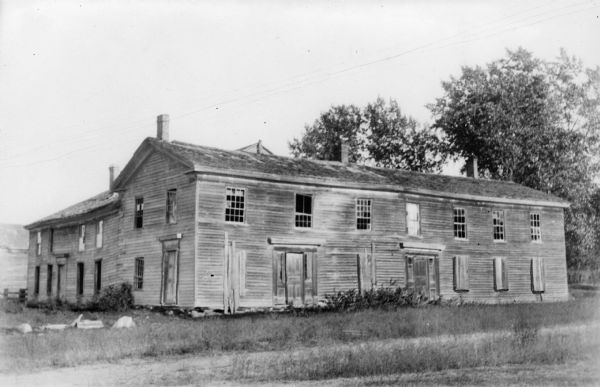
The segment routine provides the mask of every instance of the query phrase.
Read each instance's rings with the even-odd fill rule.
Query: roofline
[[[546,201],[541,201],[530,199],[518,199],[454,193],[423,189],[408,189],[401,186],[394,185],[374,184],[359,184],[355,182],[341,182],[324,179],[304,178],[299,179],[286,176],[283,176],[253,172],[236,173],[223,170],[211,169],[202,169],[196,168],[186,173],[190,174],[220,176],[247,179],[277,183],[285,183],[299,185],[310,185],[320,187],[351,189],[370,191],[378,191],[421,195],[440,198],[445,198],[489,202],[503,204],[514,204],[534,206],[565,208],[571,207],[569,202]]]
[[[107,216],[112,214],[118,212],[120,201],[115,201],[86,212],[66,217],[56,218],[38,221],[24,226],[24,228],[31,231],[32,230],[52,226],[60,225],[61,227],[65,227],[80,223],[80,221],[84,220],[88,221]],[[113,208],[109,207],[113,206]]]

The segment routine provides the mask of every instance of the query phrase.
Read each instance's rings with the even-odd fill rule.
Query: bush
[[[427,302],[427,299],[420,295],[416,294],[411,290],[404,288],[389,286],[391,287],[380,287],[360,292],[355,289],[339,292],[325,296],[326,309],[331,309],[337,311],[351,311],[374,308],[379,309],[395,309],[399,307],[416,306]]]
[[[85,309],[89,310],[108,311],[124,311],[128,310],[132,307],[134,302],[131,283],[122,283],[118,285],[111,285],[101,290],[100,294],[96,296],[87,304]]]

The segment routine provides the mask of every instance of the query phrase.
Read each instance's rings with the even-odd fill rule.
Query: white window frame
[[[531,212],[530,215],[530,234],[531,242],[534,243],[542,243],[541,224],[541,216],[539,212]]]
[[[494,242],[506,242],[506,212],[503,210],[492,210],[492,234]],[[496,235],[501,235],[502,238],[497,238]],[[502,222],[498,224],[498,221]]]
[[[294,198],[294,225],[296,229],[310,229],[314,227],[314,220],[313,216],[314,212],[314,195],[310,194],[299,193],[295,193]],[[310,212],[297,212],[297,202],[299,196],[307,197],[311,197],[310,206]],[[303,225],[298,226],[298,217],[306,217],[306,219],[303,218],[300,220],[301,224],[309,223],[309,226]]]
[[[144,274],[144,268],[145,262],[144,257],[136,257],[134,261],[134,280],[133,287],[134,291],[143,290]]]
[[[246,223],[246,213],[247,193],[245,188],[233,187],[226,187],[225,200],[225,222],[229,223],[238,224],[242,224]],[[242,196],[238,195],[238,191],[242,191]],[[240,197],[243,198],[241,202],[236,199]],[[234,205],[241,203],[241,207],[237,207]],[[233,200],[228,200],[230,196]]]
[[[467,225],[467,218],[466,209],[463,207],[453,207],[453,231],[454,239],[459,240],[468,240]],[[458,222],[456,219],[461,217],[463,218],[464,222]],[[461,230],[464,234],[461,238],[460,234]],[[457,215],[457,210],[458,212],[462,211],[462,215],[460,214]],[[462,227],[462,230],[459,229]]]
[[[361,231],[370,231],[372,227],[372,200],[368,198],[357,198],[355,204],[356,222],[356,230]],[[366,225],[366,228],[359,228],[360,220],[363,220]]]
[[[417,203],[407,202],[405,207],[406,213],[406,229],[407,235],[414,236],[421,236],[421,224],[420,205]],[[411,213],[409,210],[410,207],[416,208],[416,219],[410,219]],[[411,228],[411,224],[416,226],[416,232],[414,228],[415,227]]]
[[[177,224],[177,189],[170,189],[167,191],[166,206],[166,224]]]

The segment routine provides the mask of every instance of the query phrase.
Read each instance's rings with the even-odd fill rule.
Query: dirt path
[[[65,386],[172,385],[242,385],[239,383],[223,380],[220,375],[226,376],[228,370],[236,359],[248,357],[268,364],[269,360],[283,353],[275,352],[232,353],[209,355],[126,360],[119,363],[106,363],[64,368],[48,368],[26,373],[17,373],[0,375],[0,386],[33,386],[48,385]],[[514,366],[453,370],[415,374],[408,374],[362,378],[348,378],[321,381],[317,384],[336,386],[373,384],[380,385],[415,384],[484,385],[528,384],[561,385],[583,384],[588,385],[600,385],[600,360],[596,359],[565,365],[543,366]],[[455,335],[409,339],[384,340],[372,343],[386,347],[393,347],[409,345],[425,345],[452,340],[467,342],[478,340],[491,335],[509,336],[511,332],[505,331],[453,336]],[[551,332],[570,332],[581,330],[595,334],[600,334],[600,324],[593,325],[563,326],[541,329],[539,334],[547,334]],[[289,385],[314,385],[316,382],[285,383]],[[358,346],[363,343],[340,344],[340,348]],[[297,353],[315,349],[300,349]]]

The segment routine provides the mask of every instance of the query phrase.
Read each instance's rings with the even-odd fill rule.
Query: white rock
[[[24,323],[19,325],[15,328],[15,329],[21,333],[25,334],[28,333],[32,332],[32,328],[29,323]]]
[[[101,320],[81,320],[77,323],[76,327],[79,329],[94,329],[103,328],[104,326]]]
[[[193,318],[197,318],[204,317],[205,314],[201,312],[195,311],[197,310],[192,310],[191,313],[191,317]]]
[[[133,321],[132,317],[128,316],[124,316],[120,318],[113,324],[112,328],[133,328],[136,326],[134,321]]]
[[[64,330],[69,325],[65,324],[47,324],[41,327],[44,330]]]

